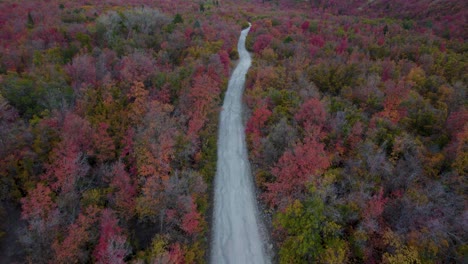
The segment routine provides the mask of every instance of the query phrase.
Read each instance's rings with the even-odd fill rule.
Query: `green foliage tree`
[[[174,18],[172,22],[174,24],[183,23],[184,21],[181,15],[182,14],[177,13]]]
[[[27,28],[31,29],[34,28],[35,24],[33,17],[32,18],[31,12],[28,12],[27,21],[27,25],[26,23]]]
[[[359,74],[359,71],[356,65],[352,64],[336,64],[322,63],[311,68],[309,73],[312,80],[318,87],[320,91],[324,93],[328,93],[332,95],[338,95],[343,87],[353,87],[356,83],[356,78]]]
[[[277,228],[284,229],[286,233],[286,237],[279,250],[280,263],[345,263],[347,259],[347,243],[341,237],[341,227],[326,217],[325,210],[325,205],[320,197],[313,193],[303,202],[296,200],[282,213],[278,214],[275,220],[275,225]]]

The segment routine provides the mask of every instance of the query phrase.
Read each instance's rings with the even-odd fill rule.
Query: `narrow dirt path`
[[[244,127],[242,120],[242,96],[244,89],[246,74],[251,64],[251,58],[245,47],[245,41],[250,27],[242,31],[238,44],[239,62],[230,79],[225,97],[221,114],[218,143],[218,154],[217,169],[215,181],[214,220],[211,261],[213,264],[230,263],[250,263],[261,264],[270,262],[264,248],[265,241],[260,234],[261,223],[259,216],[252,177],[246,147]]]

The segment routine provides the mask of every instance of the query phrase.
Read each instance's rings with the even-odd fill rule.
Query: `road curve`
[[[211,254],[211,264],[231,264],[238,263],[242,264],[253,263],[257,264],[270,263],[264,247],[265,242],[260,233],[261,222],[259,216],[245,140],[244,126],[242,120],[242,98],[245,82],[246,74],[251,64],[251,58],[245,47],[245,42],[250,26],[241,32],[238,44],[239,62],[230,78],[221,113],[218,142],[218,149],[217,170],[215,180],[215,188],[212,243]]]

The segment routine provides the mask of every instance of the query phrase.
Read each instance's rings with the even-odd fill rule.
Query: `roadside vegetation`
[[[272,235],[280,263],[462,263],[467,255],[466,176],[468,172],[467,52],[466,9],[461,0],[442,7],[431,1],[325,1],[185,1],[181,0],[83,1],[16,1],[0,0],[0,255],[3,260],[37,263],[202,263],[207,261],[212,184],[215,172],[218,114],[228,79],[238,57],[236,47],[240,30],[252,22],[246,45],[253,55],[253,64],[248,74],[245,94],[247,135],[253,172],[260,196],[272,223]],[[404,10],[425,10],[418,13]]]

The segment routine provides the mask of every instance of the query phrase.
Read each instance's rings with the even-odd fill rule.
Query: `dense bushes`
[[[1,141],[0,162],[2,206],[8,202],[15,203],[21,212],[24,228],[6,231],[10,240],[19,234],[20,247],[30,248],[24,253],[26,260],[37,263],[55,262],[59,263],[78,262],[120,263],[127,261],[203,263],[208,243],[207,213],[211,202],[209,198],[216,165],[216,141],[219,106],[231,67],[229,53],[234,50],[240,28],[232,18],[225,19],[216,15],[190,13],[192,4],[180,3],[179,14],[163,12],[148,1],[136,1],[127,7],[115,6],[109,0],[85,6],[76,1],[50,7],[38,1],[33,12],[24,14],[23,19],[7,20],[9,13],[1,12],[2,32],[17,23],[19,38],[1,38],[2,57],[0,62],[5,68],[0,79],[0,129]],[[18,14],[33,3],[2,3],[2,9]],[[165,10],[173,10],[174,1],[161,1],[158,5]],[[39,17],[43,12],[51,15],[46,20]],[[46,7],[56,11],[49,14]],[[15,41],[15,47],[7,41]]]
[[[254,21],[250,37],[254,54],[254,63],[248,78],[245,100],[251,111],[246,131],[257,182],[263,198],[272,214],[275,241],[279,247],[279,262],[284,263],[417,263],[460,262],[464,257],[462,242],[466,237],[461,223],[456,223],[452,219],[463,219],[465,208],[458,184],[464,174],[460,170],[460,159],[453,161],[452,146],[459,140],[449,134],[448,117],[467,110],[453,94],[466,92],[465,74],[451,67],[456,64],[466,69],[466,61],[453,59],[463,54],[454,47],[464,43],[454,39],[447,41],[419,28],[417,24],[391,19],[370,19],[324,14],[318,11],[311,17],[291,11],[277,12]],[[464,133],[467,127],[466,120],[458,118],[457,133]],[[294,49],[291,56],[283,45],[291,45]]]
[[[174,263],[204,262],[208,241],[210,195],[216,164],[216,141],[219,107],[233,62],[237,57],[236,45],[240,29],[250,20],[252,26],[246,45],[255,57],[248,75],[245,96],[247,122],[246,131],[255,178],[266,213],[271,214],[273,239],[278,249],[278,260],[283,263],[442,263],[463,262],[466,254],[466,221],[467,127],[466,92],[467,72],[465,32],[461,23],[465,9],[455,10],[459,2],[426,6],[426,1],[279,1],[227,2],[201,5],[190,1],[126,1],[124,6],[117,6],[121,1],[7,1],[0,3],[0,208],[0,220],[6,219],[7,210],[22,216],[13,227],[4,220],[3,244],[14,244],[26,262],[43,263],[95,262],[120,263],[124,261]],[[426,10],[415,15],[414,10]]]

